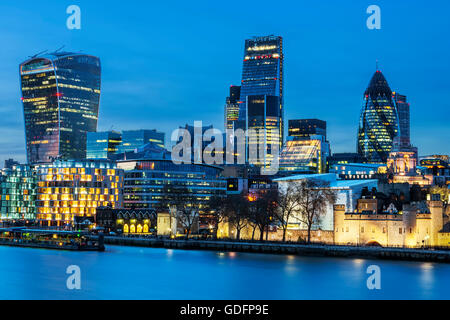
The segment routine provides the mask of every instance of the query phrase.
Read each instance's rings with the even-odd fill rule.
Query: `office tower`
[[[327,161],[331,154],[330,145],[326,138],[327,134],[326,129],[326,121],[315,119],[296,119],[289,121],[289,135],[280,156],[280,169],[281,173],[301,173],[305,174],[322,173],[327,173]]]
[[[269,166],[275,157],[278,157],[281,149],[281,139],[280,135],[281,119],[278,96],[258,95],[247,96],[247,113],[248,143],[248,154],[247,159],[249,163],[262,167]]]
[[[122,141],[118,149],[118,153],[123,153],[136,150],[140,147],[149,143],[153,143],[162,148],[164,148],[165,144],[165,135],[163,132],[159,132],[153,129],[154,130],[138,130],[122,131]]]
[[[121,144],[122,138],[121,133],[113,131],[106,132],[87,132],[87,159],[112,159],[113,155],[117,154],[119,145]]]
[[[123,170],[117,168],[115,162],[100,160],[84,160],[80,161],[70,160],[57,160],[50,164],[41,164],[36,166],[37,172],[37,199],[36,203],[37,215],[37,221],[42,226],[62,226],[72,224],[77,217],[95,217],[97,207],[104,206],[108,206],[114,208],[123,208],[123,184],[124,174]]]
[[[399,132],[399,128],[398,117],[395,102],[392,96],[392,92],[385,78],[381,72],[377,70],[373,76],[367,89],[364,96],[364,104],[361,112],[358,135],[358,153],[362,156],[367,158],[370,163],[386,163],[388,157],[393,145],[393,141]]]
[[[248,104],[247,97],[252,96],[274,96],[278,97],[278,108],[277,117],[280,117],[279,136],[281,145],[283,141],[284,130],[283,121],[283,108],[284,104],[283,87],[284,84],[283,79],[284,74],[283,69],[284,54],[283,53],[283,42],[282,37],[276,36],[266,36],[262,37],[255,37],[245,41],[245,47],[240,96],[239,124],[241,128],[247,123],[246,119]]]
[[[398,94],[399,93],[394,92],[393,95],[396,104],[399,121],[399,142],[401,145],[408,146],[411,144],[410,135],[410,105],[407,101],[406,96]]]
[[[21,86],[24,114],[27,157],[29,163],[48,163],[57,158],[66,159],[81,159],[86,157],[86,133],[96,131],[98,117],[101,80],[101,68],[99,58],[81,53],[55,52],[56,53],[35,56],[20,65]]]
[[[125,169],[124,204],[125,208],[145,209],[154,208],[162,209],[162,212],[168,208],[162,206],[180,200],[180,196],[188,199],[193,196],[201,203],[206,204],[211,197],[225,195],[227,189],[226,180],[221,177],[221,169],[217,166],[202,164],[174,164],[170,158],[165,159],[161,156],[152,155],[148,156],[143,154],[142,157],[135,157],[129,160],[124,160],[118,161],[118,168]],[[180,195],[179,191],[184,191],[189,189],[189,193]]]
[[[225,111],[225,129],[229,129],[231,130],[235,129],[239,116],[239,102],[241,86],[231,86],[230,89],[229,98],[228,96],[226,100]]]
[[[289,120],[289,129],[288,127],[289,136],[294,137],[299,137],[308,138],[313,135],[322,135],[326,138],[327,125],[325,121],[317,119],[297,119],[293,120]]]
[[[25,165],[14,165],[10,167],[0,170],[0,220],[4,221],[25,220],[31,220],[35,219],[36,215],[35,203],[36,199],[36,172],[32,167]]]

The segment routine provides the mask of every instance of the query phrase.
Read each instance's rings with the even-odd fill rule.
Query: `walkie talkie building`
[[[283,108],[284,104],[283,89],[284,85],[283,78],[284,77],[283,68],[284,57],[283,50],[283,39],[279,36],[263,36],[245,40],[245,47],[240,98],[240,102],[239,119],[240,123],[245,123],[247,115],[247,97],[252,96],[274,96],[278,97],[279,104],[277,113],[280,116],[281,124],[279,128],[280,148],[283,141]]]
[[[358,153],[372,163],[386,163],[388,157],[393,145],[393,140],[399,133],[399,124],[397,110],[391,89],[381,71],[376,71],[370,82],[364,96],[364,104],[361,112],[358,135]]]
[[[25,126],[27,157],[29,163],[48,163],[57,158],[64,159],[82,159],[86,157],[86,133],[96,131],[98,118],[101,80],[101,67],[99,58],[93,56],[80,53],[56,52],[31,58],[20,65],[21,84]]]

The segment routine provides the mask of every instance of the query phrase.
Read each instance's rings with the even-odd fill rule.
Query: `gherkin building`
[[[362,109],[360,118],[357,143],[358,153],[372,163],[386,163],[388,157],[393,145],[393,141],[399,132],[399,125],[398,116],[392,92],[384,76],[380,71],[376,71],[370,82],[364,96],[364,104]]]

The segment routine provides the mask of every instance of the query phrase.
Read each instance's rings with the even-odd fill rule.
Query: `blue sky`
[[[222,128],[224,102],[231,84],[240,84],[244,40],[250,36],[271,34],[284,36],[285,54],[285,119],[316,117],[328,121],[328,135],[334,152],[355,152],[356,134],[364,91],[375,69],[375,60],[379,60],[381,69],[393,90],[406,95],[411,104],[412,140],[421,155],[435,153],[450,154],[449,131],[450,99],[450,20],[448,16],[450,5],[449,1],[352,1],[348,0],[338,1],[220,1],[68,1],[56,0],[24,1],[1,0],[0,8],[0,160],[11,157],[25,161],[24,126],[19,84],[18,65],[30,55],[47,49],[54,50],[64,45],[66,50],[86,52],[100,57],[102,61],[102,89],[99,130],[145,128],[155,128],[169,133],[179,126],[198,120]],[[382,30],[368,30],[366,26],[366,8],[373,3],[381,7]],[[66,29],[66,8],[73,4],[80,6],[82,14],[82,30]]]

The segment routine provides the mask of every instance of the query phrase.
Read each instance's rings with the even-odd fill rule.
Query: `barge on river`
[[[85,232],[64,231],[18,228],[5,228],[0,230],[0,245],[36,248],[52,249],[76,251],[103,251],[105,250],[103,234],[95,235]]]

